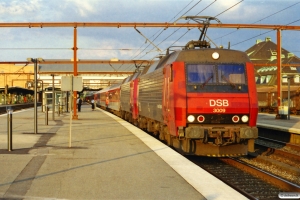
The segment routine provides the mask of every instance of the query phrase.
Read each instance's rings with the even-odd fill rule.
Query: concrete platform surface
[[[300,116],[295,115],[291,116],[290,115],[290,119],[276,119],[276,114],[272,114],[260,113],[258,115],[257,126],[263,128],[268,128],[276,130],[284,131],[296,134],[300,134]]]
[[[13,151],[7,151],[7,115],[0,115],[0,160],[1,164],[0,177],[0,198],[9,199],[13,198],[20,199],[173,199],[246,199],[246,198],[189,161],[179,154],[139,129],[109,113],[98,109],[92,111],[89,105],[82,105],[82,111],[78,113],[78,120],[70,120],[70,113],[64,113],[59,116],[55,115],[55,120],[51,120],[53,115],[49,112],[49,125],[45,125],[45,114],[38,110],[38,134],[34,134],[34,128],[33,109],[14,112],[12,116]]]

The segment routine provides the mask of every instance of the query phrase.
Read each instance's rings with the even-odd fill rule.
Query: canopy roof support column
[[[73,51],[74,53],[73,58],[74,60],[73,59],[74,68],[73,66],[74,72],[74,77],[78,75],[77,68],[77,27],[74,27],[74,45]],[[72,119],[78,119],[77,110],[77,91],[73,91],[73,115]]]
[[[281,60],[281,29],[277,29],[277,91],[278,97],[277,101],[278,109],[278,113],[277,113],[279,116],[279,106],[281,106],[282,100],[282,88],[281,90],[282,82],[282,75],[281,70],[282,72],[281,63],[282,65]]]

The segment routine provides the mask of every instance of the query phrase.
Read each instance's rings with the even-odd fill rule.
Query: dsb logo
[[[229,106],[229,104],[228,100],[224,99],[223,100],[219,99],[215,100],[210,99],[209,102],[209,104],[211,107],[216,106]]]

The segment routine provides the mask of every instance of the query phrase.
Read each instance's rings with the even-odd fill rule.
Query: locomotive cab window
[[[245,84],[245,69],[243,65],[238,65],[232,64],[234,65],[219,65],[217,66],[218,72],[218,81],[221,83],[240,84]]]
[[[243,64],[186,64],[187,90],[190,92],[212,92],[210,91],[219,92],[248,92],[247,85],[247,81],[245,67]]]
[[[188,76],[187,74],[188,82],[189,83],[193,83],[197,84],[206,83],[212,83],[216,82],[215,71],[214,67],[211,65],[188,65],[187,68]]]

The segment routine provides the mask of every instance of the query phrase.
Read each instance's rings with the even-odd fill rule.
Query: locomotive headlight
[[[188,122],[194,122],[195,121],[195,117],[193,115],[189,115],[187,118]]]
[[[215,52],[213,53],[212,54],[212,58],[216,60],[218,59],[220,55],[218,54],[220,53]]]
[[[247,115],[243,115],[245,116],[242,116],[241,120],[243,120],[241,121],[245,123],[248,122],[249,118]]]

